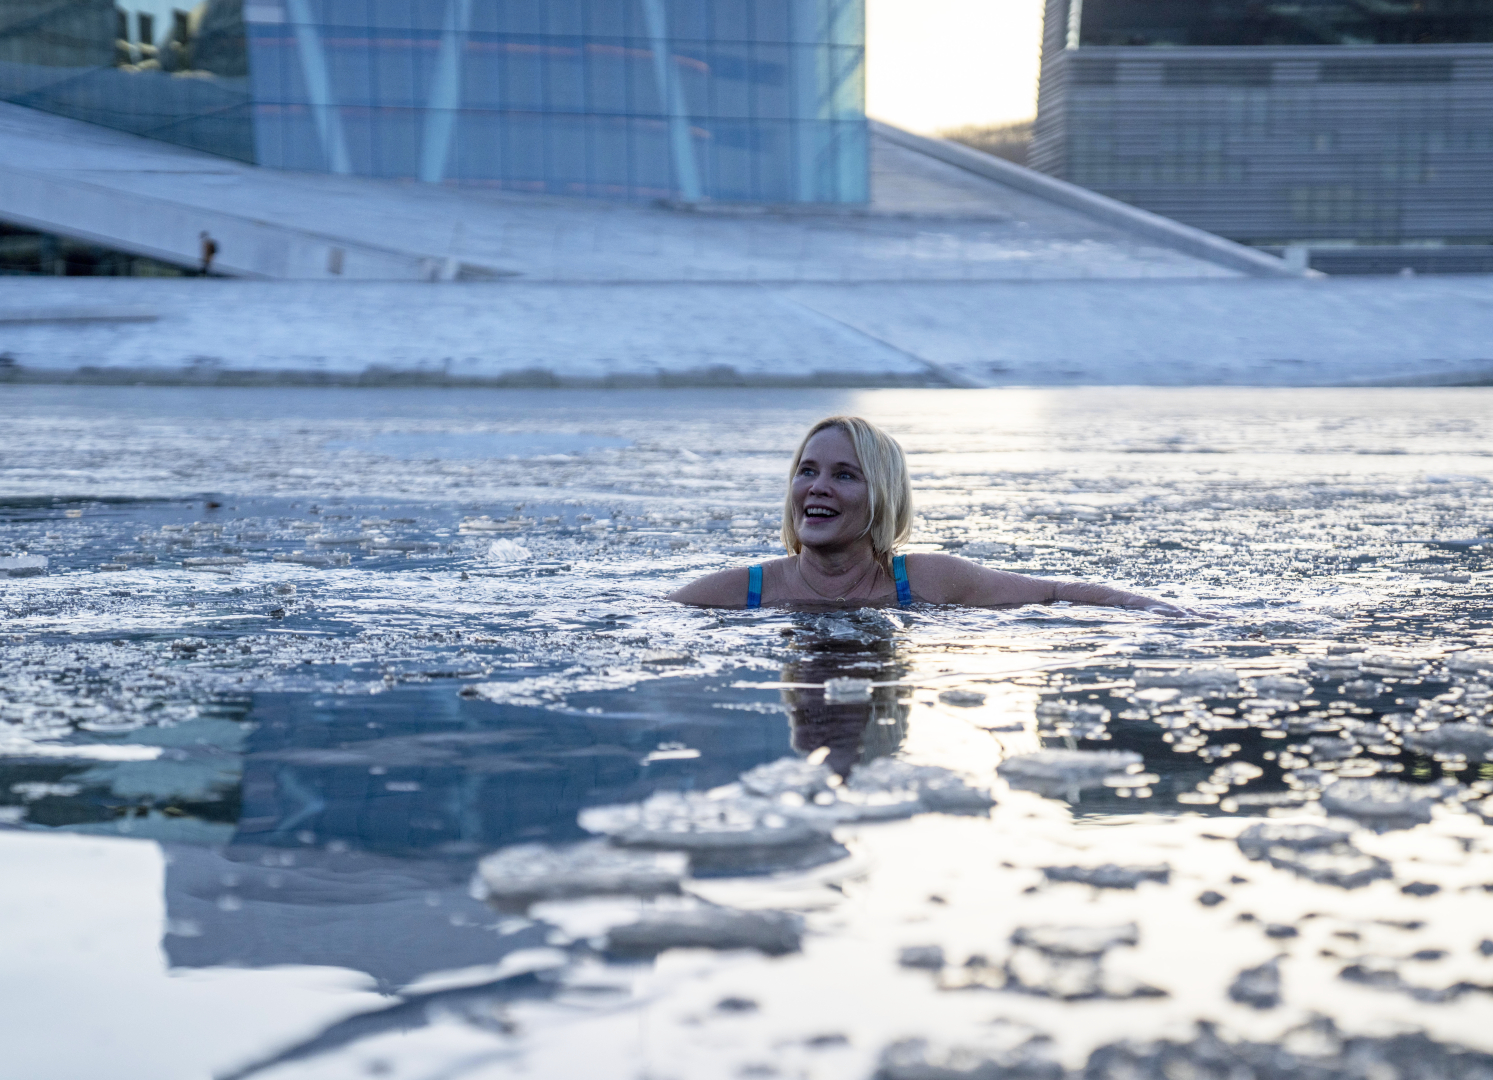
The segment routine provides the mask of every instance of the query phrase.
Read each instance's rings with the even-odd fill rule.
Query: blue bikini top
[[[905,556],[899,555],[892,558],[892,569],[896,587],[899,607],[908,607],[913,603],[913,599],[905,565]],[[746,607],[750,609],[761,607],[763,567],[760,563],[749,567],[748,597]]]

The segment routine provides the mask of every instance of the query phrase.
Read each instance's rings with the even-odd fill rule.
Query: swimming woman
[[[794,456],[783,512],[782,538],[790,555],[755,566],[733,568],[705,576],[673,592],[668,599],[698,606],[752,608],[768,605],[866,605],[920,602],[994,607],[1061,601],[1135,609],[1168,616],[1191,616],[1192,612],[1156,599],[1100,585],[1033,577],[989,568],[957,556],[932,553],[895,554],[912,533],[912,497],[910,477],[901,445],[870,422],[859,417],[837,416],[818,421],[808,432]]]

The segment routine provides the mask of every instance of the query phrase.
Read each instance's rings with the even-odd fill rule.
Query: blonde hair
[[[863,535],[869,535],[876,560],[890,573],[890,560],[896,549],[908,540],[912,526],[912,497],[910,476],[903,451],[898,442],[869,421],[856,416],[834,416],[820,420],[808,430],[795,452],[789,472],[788,490],[785,496],[781,535],[789,553],[798,554],[803,548],[795,527],[792,485],[800,466],[806,444],[818,432],[832,428],[842,430],[851,440],[868,486],[869,523]]]

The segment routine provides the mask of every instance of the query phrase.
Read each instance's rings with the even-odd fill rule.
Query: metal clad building
[[[0,0],[0,99],[271,167],[486,186],[511,190],[614,197],[783,203],[862,203],[868,198],[868,147],[864,105],[864,0],[205,0],[187,11],[172,6],[185,0],[31,0]]]
[[[1138,206],[1241,241],[1262,246],[1306,245],[1313,248],[1313,265],[1333,260],[1332,248],[1353,245],[1366,258],[1375,247],[1458,245],[1462,250],[1441,255],[1442,268],[1481,269],[1473,246],[1493,241],[1493,0],[1418,0],[1414,3],[1365,5],[1330,0],[1260,3],[1253,0],[1047,0],[1039,108],[1031,158],[1034,167]],[[1415,262],[1402,251],[1389,262]]]

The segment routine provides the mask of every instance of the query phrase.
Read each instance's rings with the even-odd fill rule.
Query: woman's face
[[[794,524],[801,542],[807,547],[834,548],[850,546],[866,534],[870,518],[868,485],[849,435],[839,428],[827,428],[815,433],[805,446],[792,486]]]

